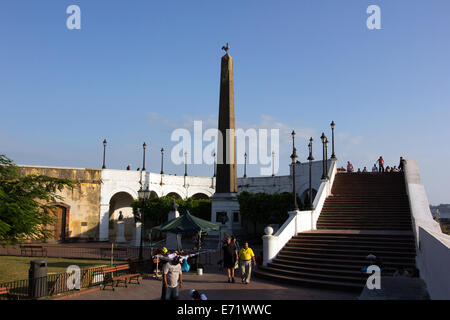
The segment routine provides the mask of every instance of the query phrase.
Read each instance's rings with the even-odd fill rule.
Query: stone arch
[[[127,193],[132,196],[133,199],[138,199],[137,189],[135,190],[129,187],[123,186],[122,187],[114,189],[113,191],[109,193],[102,203],[110,203],[111,199],[117,194],[121,192]]]
[[[202,192],[198,192],[198,193],[193,194],[191,197],[196,200],[204,199],[207,200],[211,197],[206,194]]]
[[[159,198],[159,196],[156,191],[152,190],[150,194],[150,197],[151,199],[155,198]]]
[[[170,192],[164,196],[166,196],[173,197],[177,199],[182,199],[182,196],[180,195],[176,192],[172,192],[174,191]]]
[[[197,187],[193,187],[189,188],[187,196],[201,199],[208,199],[214,195],[214,189]]]
[[[122,216],[122,220],[125,225],[124,228],[124,236],[127,241],[131,241],[133,238],[133,231],[135,227],[133,211],[131,204],[135,198],[129,193],[124,191],[121,191],[114,194],[111,198],[109,202],[109,240],[116,240],[118,236],[118,223],[120,215]]]
[[[304,190],[301,195],[300,198],[302,202],[303,205],[307,205],[309,193],[309,187],[308,189]],[[313,202],[316,196],[317,192],[317,190],[316,189],[312,188],[312,189],[313,200],[312,198]]]

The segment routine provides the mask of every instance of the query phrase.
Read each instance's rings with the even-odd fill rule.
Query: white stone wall
[[[99,215],[100,231],[100,240],[105,241],[109,239],[109,232],[108,228],[110,213],[110,201],[113,196],[121,192],[126,192],[134,199],[138,199],[138,191],[141,186],[140,181],[145,188],[148,184],[150,190],[155,192],[159,198],[171,193],[175,193],[184,199],[200,193],[210,197],[214,194],[215,188],[215,179],[211,177],[195,177],[187,176],[163,175],[154,173],[126,170],[118,170],[104,169],[102,172],[102,182],[100,200],[100,211]]]
[[[292,164],[290,167],[290,176],[259,177],[238,178],[238,192],[247,191],[253,193],[267,193],[271,194],[275,193],[292,192]],[[309,162],[296,164],[296,190],[299,197],[302,197],[302,201],[304,200],[303,193],[309,189]],[[312,188],[317,191],[318,191],[322,181],[323,167],[323,161],[312,161]],[[332,161],[328,159],[328,176],[331,176],[331,165]]]
[[[405,164],[405,179],[412,217],[413,227],[416,243],[416,263],[420,272],[420,276],[426,283],[431,299],[450,299],[450,274],[448,266],[450,265],[450,236],[442,233],[439,223],[433,219],[425,189],[421,182],[417,161],[411,160],[407,160]]]

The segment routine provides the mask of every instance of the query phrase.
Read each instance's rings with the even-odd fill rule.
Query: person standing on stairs
[[[384,160],[381,155],[380,157],[377,161],[379,165],[379,172],[383,172],[385,171],[384,168]]]
[[[401,172],[405,171],[404,170],[404,165],[405,159],[404,161],[403,157],[400,157],[400,162],[398,168],[400,171]]]
[[[348,160],[347,167],[347,172],[352,173],[354,170],[354,168],[351,162],[349,161]]]

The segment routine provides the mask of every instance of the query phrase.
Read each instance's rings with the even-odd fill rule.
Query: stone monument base
[[[124,226],[124,221],[117,221],[117,225],[118,229],[117,229],[118,231],[116,241],[118,243],[123,243],[127,242],[124,236],[124,230],[125,224]]]
[[[220,232],[210,232],[211,235],[217,235],[225,233],[229,235],[235,234],[241,230],[241,223],[240,210],[239,203],[237,197],[237,193],[215,193],[211,198],[212,204],[211,221],[220,225],[221,227]],[[225,223],[223,219],[228,219]]]

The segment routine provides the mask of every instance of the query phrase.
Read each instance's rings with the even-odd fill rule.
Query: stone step
[[[334,281],[326,281],[314,279],[308,277],[292,276],[276,274],[272,273],[270,269],[262,267],[254,271],[255,276],[262,278],[290,284],[305,285],[317,287],[333,287],[354,290],[358,291],[362,291],[363,285],[346,282]]]
[[[315,246],[338,246],[347,247],[351,246],[362,247],[374,247],[376,246],[390,248],[403,248],[408,249],[415,250],[415,245],[410,241],[406,241],[401,243],[397,242],[387,241],[382,242],[378,241],[366,241],[360,240],[357,242],[349,240],[337,240],[339,241],[334,240],[316,239],[296,239],[292,238],[287,244],[301,244]]]
[[[326,260],[322,259],[321,260],[315,259],[304,259],[301,261],[297,261],[280,257],[276,257],[272,262],[285,265],[290,265],[303,267],[318,268],[322,268],[339,269],[346,270],[361,271],[361,269],[369,264],[367,260],[362,261],[358,263],[358,261],[350,261],[353,263],[348,263],[349,261],[330,260]],[[386,262],[387,263],[383,263],[382,270],[389,272],[394,272],[398,269],[399,265]],[[415,269],[415,265],[413,264],[402,264],[399,266],[406,268]]]
[[[313,279],[315,280],[333,282],[350,283],[363,285],[367,279],[362,276],[336,275],[332,275],[324,273],[316,273],[300,271],[295,271],[287,270],[282,268],[272,267],[267,266],[263,269],[270,271],[275,274],[284,275],[293,277]]]
[[[348,265],[356,265],[360,267],[367,266],[368,260],[364,257],[359,256],[353,259],[345,259],[338,257],[325,257],[315,256],[311,257],[305,256],[301,256],[294,254],[288,253],[284,253],[280,252],[275,259],[281,259],[302,263],[306,262],[320,264],[338,264],[343,266]],[[400,259],[395,261],[384,259],[382,259],[382,263],[384,267],[397,268],[403,266],[415,265],[415,260],[407,259]]]
[[[306,258],[318,260],[333,261],[341,263],[344,261],[352,262],[350,261],[357,261],[358,264],[363,263],[368,263],[366,258],[368,254],[352,255],[354,254],[339,254],[321,253],[317,253],[309,252],[304,253],[284,251],[284,248],[277,257],[283,258],[287,258],[291,259],[295,261],[301,261],[301,259]],[[377,255],[377,258],[381,259],[382,263],[387,263],[393,265],[398,265],[414,263],[416,258],[412,257],[403,257],[387,256]]]
[[[325,244],[321,243],[299,242],[289,241],[285,246],[285,248],[310,248],[335,249],[350,250],[348,251],[356,250],[375,251],[373,250],[390,251],[406,251],[415,254],[415,249],[412,245],[406,246],[398,246],[394,244],[387,246],[383,246],[383,244],[371,244],[373,245],[362,244],[358,242],[351,245],[347,244],[343,244],[329,243]]]
[[[324,248],[321,247],[303,246],[294,245],[296,246],[286,245],[281,251],[285,253],[289,252],[301,254],[305,253],[308,254],[313,254],[340,255],[352,255],[365,257],[370,254],[373,254],[377,256],[381,256],[388,257],[392,256],[396,257],[413,258],[416,256],[415,251],[403,250],[393,251],[395,250],[385,250],[378,248],[346,248],[348,249],[328,247]]]

